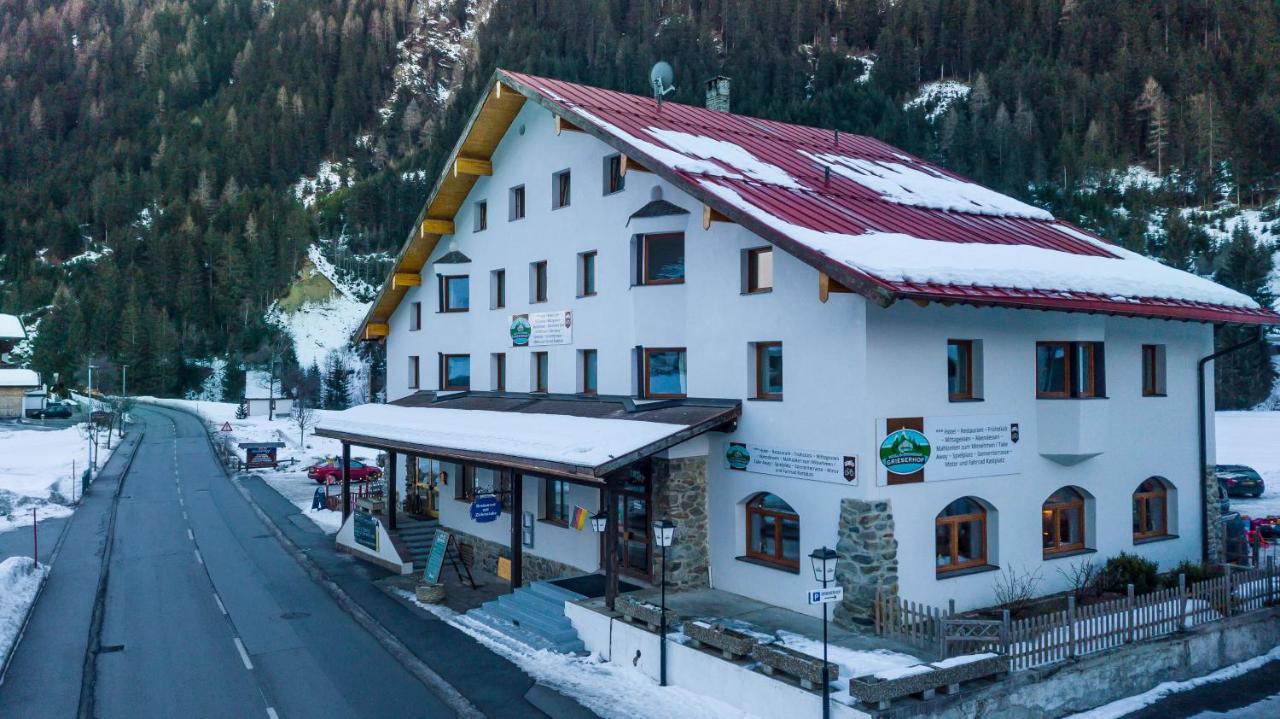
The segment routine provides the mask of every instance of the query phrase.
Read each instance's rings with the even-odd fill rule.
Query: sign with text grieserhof
[[[725,467],[731,470],[758,473],[791,478],[827,482],[852,486],[857,486],[857,458],[851,455],[840,455],[801,449],[768,447],[742,442],[728,442],[724,453]]]
[[[531,313],[512,315],[509,330],[513,347],[531,347],[572,344],[572,311],[564,311]]]
[[[1017,418],[1007,415],[966,415],[905,418],[878,421],[879,435],[877,478],[879,484],[898,484],[906,482],[937,481],[1016,474],[1021,472],[1020,440],[1020,423]]]

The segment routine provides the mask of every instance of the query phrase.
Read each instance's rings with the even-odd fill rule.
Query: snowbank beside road
[[[29,607],[34,600],[42,581],[48,570],[47,565],[41,565],[38,569],[33,566],[33,560],[28,557],[11,557],[0,562],[0,667],[10,651],[24,622]]]
[[[79,486],[75,481],[86,467],[89,445],[84,423],[60,429],[42,429],[35,425],[10,425],[0,430],[0,532],[31,525],[31,509],[35,508],[39,519],[69,516],[73,511],[70,505],[74,487],[78,500]],[[98,460],[99,469],[109,459],[111,451],[106,448],[105,433],[100,433],[101,445]]]

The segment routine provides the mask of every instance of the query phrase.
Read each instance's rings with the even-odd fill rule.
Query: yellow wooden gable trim
[[[392,283],[393,287],[416,287],[421,285],[421,277],[420,273],[400,272],[393,273]]]

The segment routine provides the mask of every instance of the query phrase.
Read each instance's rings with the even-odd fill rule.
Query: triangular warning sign
[[[231,432],[232,428],[229,422],[224,422],[221,428],[221,432]]]

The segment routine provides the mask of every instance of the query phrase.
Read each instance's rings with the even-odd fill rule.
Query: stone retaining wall
[[[867,501],[845,497],[841,502],[837,545],[835,549],[839,556],[836,569],[836,581],[844,590],[844,600],[834,608],[833,618],[837,624],[851,628],[867,628],[874,623],[874,606],[877,590],[888,596],[896,596],[898,589],[898,559],[893,517],[890,502],[886,500]]]
[[[450,533],[458,543],[471,545],[474,549],[474,564],[476,568],[497,575],[497,560],[499,556],[511,556],[506,544],[484,539],[456,529],[442,526],[441,529]],[[526,584],[533,582],[570,576],[577,576],[588,573],[580,568],[533,554],[526,548],[522,554],[522,576]]]
[[[710,563],[708,521],[707,457],[701,456],[675,459],[653,459],[653,516],[656,521],[667,518],[677,525],[675,540],[668,550],[667,582],[669,587],[683,589],[709,586],[709,567]],[[655,547],[652,569],[655,582],[661,575],[661,551]]]

